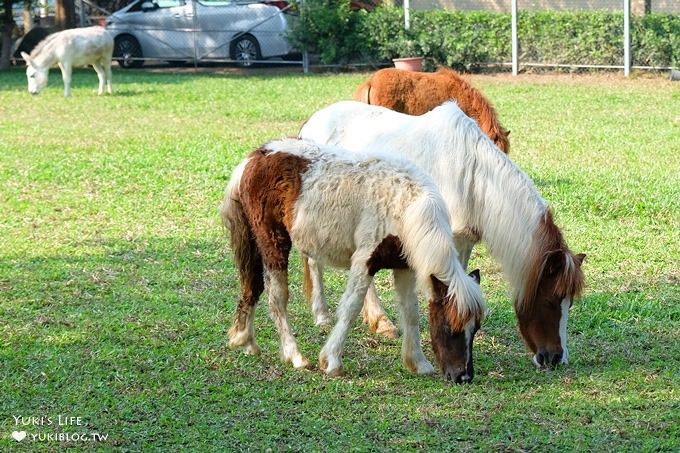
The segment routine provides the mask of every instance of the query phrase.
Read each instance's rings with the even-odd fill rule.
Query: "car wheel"
[[[231,58],[237,62],[241,66],[247,67],[252,65],[254,61],[262,59],[259,45],[257,41],[253,36],[248,35],[244,35],[235,39],[231,47]]]
[[[134,60],[134,58],[141,58],[142,54],[141,47],[138,42],[134,37],[128,35],[118,36],[115,40],[114,53],[114,58],[122,68],[137,68],[142,66],[144,62],[141,60]]]

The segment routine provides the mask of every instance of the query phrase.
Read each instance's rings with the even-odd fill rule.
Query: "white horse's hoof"
[[[321,315],[317,315],[315,321],[315,325],[318,327],[326,327],[332,325],[332,317],[328,314],[323,314]]]

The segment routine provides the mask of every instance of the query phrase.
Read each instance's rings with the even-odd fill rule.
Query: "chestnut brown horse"
[[[449,100],[454,100],[465,114],[475,120],[483,132],[505,153],[509,152],[509,131],[503,128],[498,120],[498,116],[491,102],[477,89],[464,80],[459,73],[451,69],[442,67],[435,73],[414,72],[391,68],[379,70],[357,88],[353,99],[369,104],[383,106],[393,110],[411,115],[421,115]]]

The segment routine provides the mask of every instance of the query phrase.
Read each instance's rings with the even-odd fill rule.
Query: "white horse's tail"
[[[405,255],[409,264],[416,272],[419,283],[422,288],[432,288],[431,276],[448,285],[447,301],[455,294],[455,303],[449,303],[447,307],[448,317],[453,327],[459,327],[460,331],[470,319],[482,320],[485,314],[486,304],[479,285],[467,275],[460,262],[455,246],[446,208],[440,196],[430,192],[422,196],[405,210],[403,228],[401,236]]]

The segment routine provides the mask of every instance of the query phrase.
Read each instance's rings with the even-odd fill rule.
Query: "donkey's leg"
[[[354,260],[350,272],[346,289],[342,296],[337,308],[337,321],[319,355],[319,367],[331,376],[338,376],[342,374],[342,354],[345,341],[351,324],[359,314],[367,290],[372,280],[366,267],[366,259]]]
[[[311,287],[311,307],[316,326],[326,326],[331,324],[332,320],[327,302],[326,303],[323,279],[323,266],[319,263],[311,258],[308,258],[309,277],[311,281],[308,283]]]
[[[106,85],[108,94],[112,94],[112,75],[111,66],[112,62],[111,58],[108,58],[104,57],[103,60],[102,64],[104,68],[106,79]]]
[[[271,315],[276,325],[280,339],[281,360],[285,363],[291,362],[295,368],[304,368],[308,367],[309,363],[308,359],[301,355],[299,351],[294,337],[289,326],[287,314],[287,307],[289,295],[288,288],[288,275],[287,270],[267,270],[268,279],[269,305]]]
[[[98,95],[102,95],[104,92],[104,90],[106,82],[106,74],[104,68],[100,62],[94,62],[92,65],[97,74],[99,80],[99,84]]]
[[[433,374],[435,371],[432,365],[427,359],[422,351],[419,328],[418,305],[418,298],[416,292],[416,281],[414,272],[410,270],[400,270],[394,269],[393,273],[396,292],[396,299],[400,314],[400,320],[403,332],[402,347],[402,360],[405,367],[411,371],[420,374]]]
[[[381,304],[374,282],[372,282],[368,289],[362,310],[362,315],[364,322],[368,325],[371,332],[378,333],[390,338],[398,338],[398,332],[396,327],[387,316]]]
[[[71,90],[70,90],[72,71],[72,67],[70,63],[59,62],[59,66],[61,71],[64,85],[64,96],[66,97],[70,96]]]

